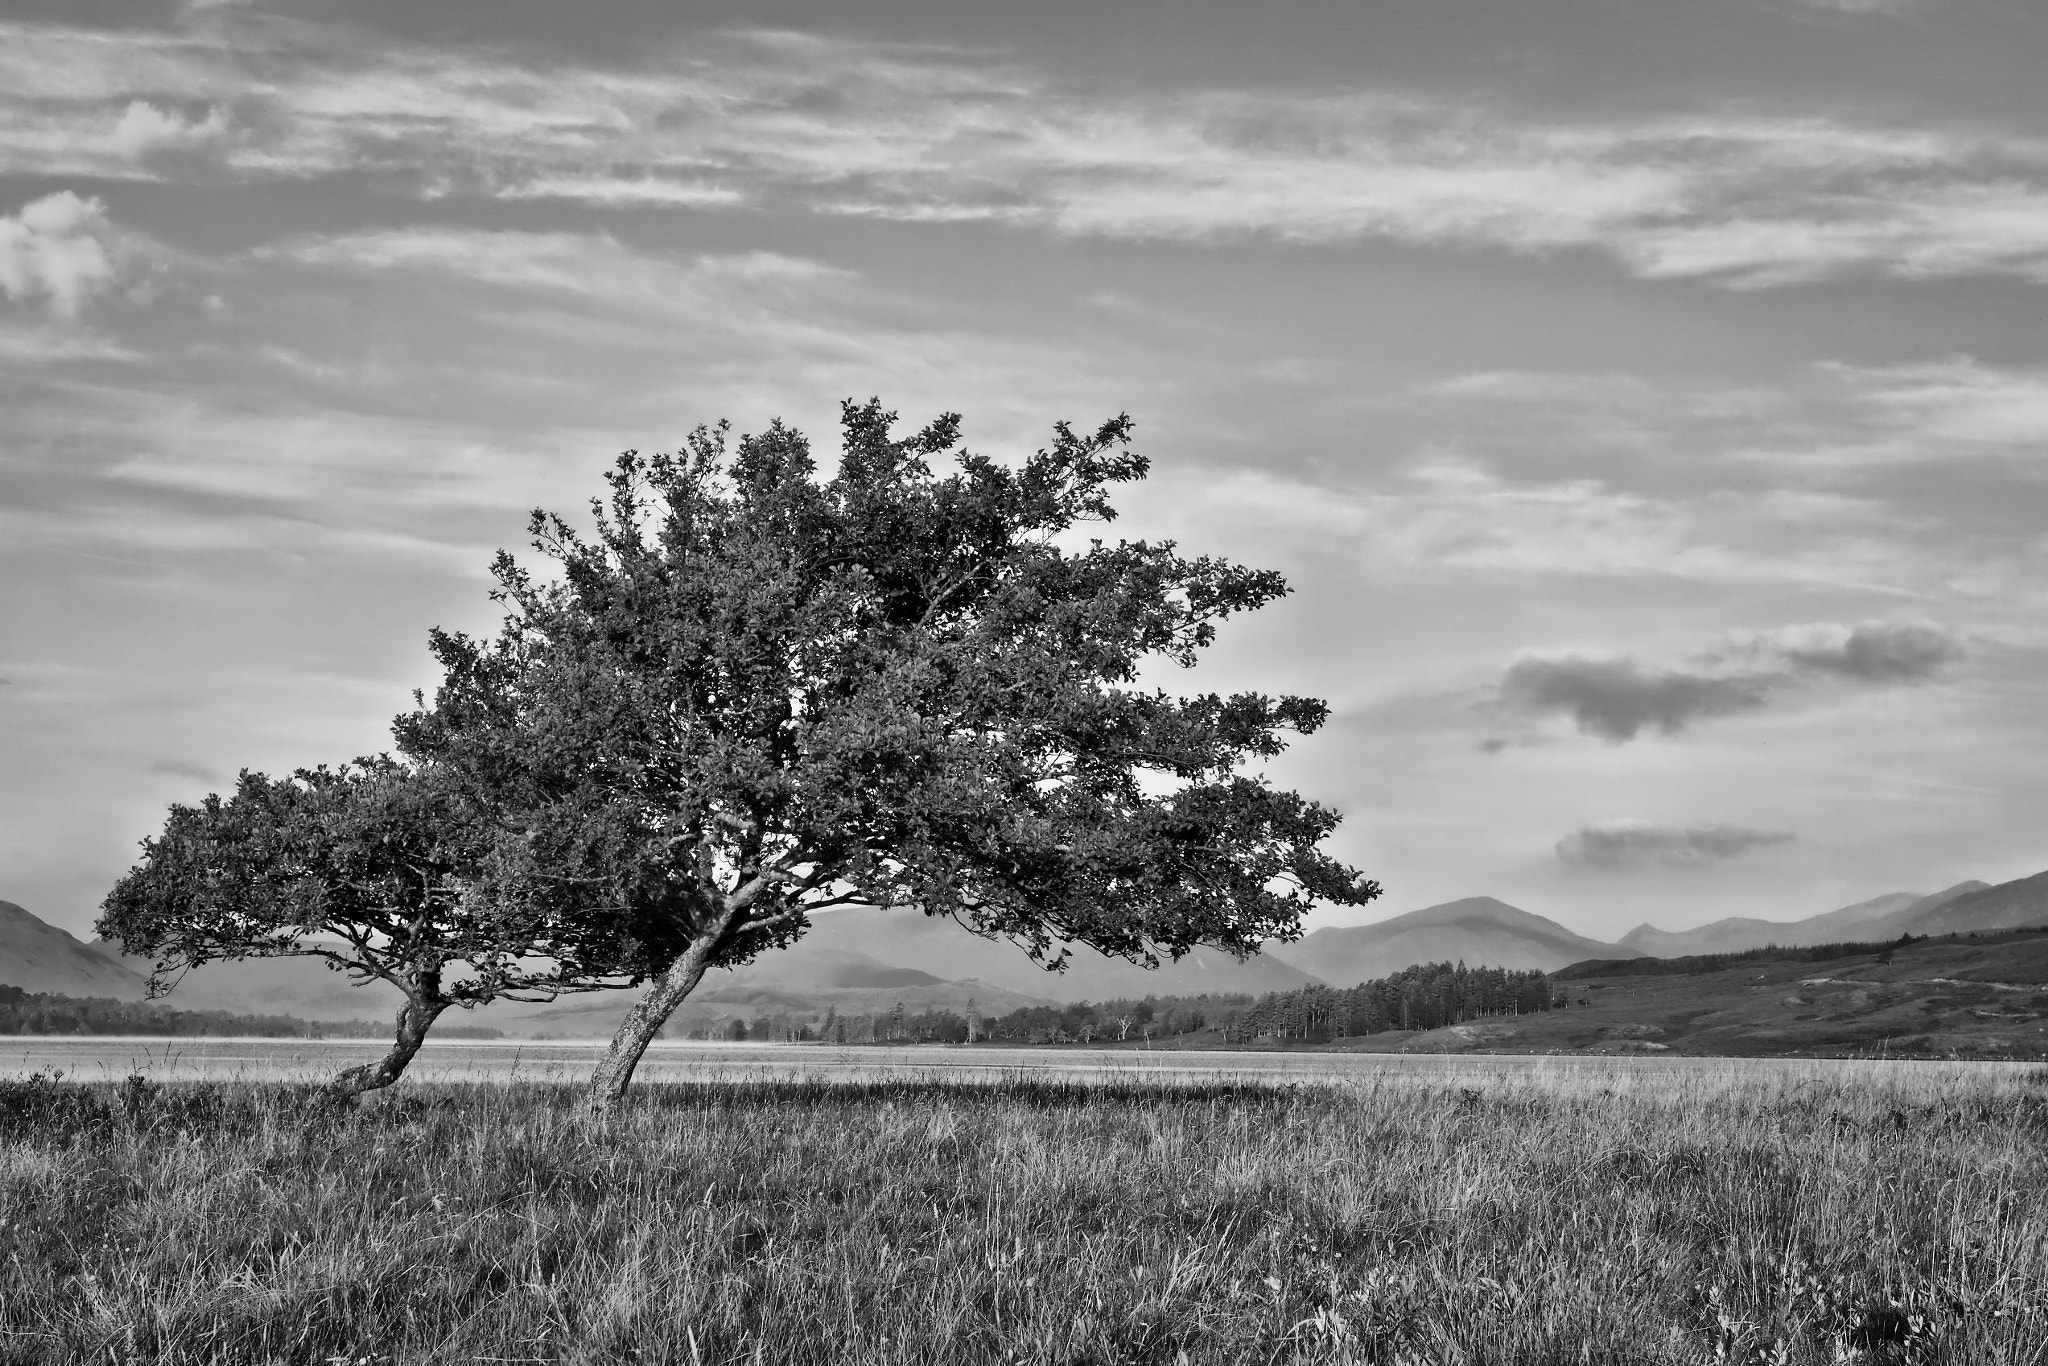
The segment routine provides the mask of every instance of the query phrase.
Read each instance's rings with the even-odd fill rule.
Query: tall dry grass
[[[1732,1067],[1651,1078],[1620,1068],[1276,1086],[1250,1081],[711,1083],[650,1089],[609,1129],[587,1123],[576,1091],[543,1086],[409,1086],[351,1109],[281,1086],[0,1083],[0,1356],[11,1362],[890,1362],[1947,1362],[2048,1363],[2048,1089],[2025,1074],[1874,1065],[1865,1070]]]

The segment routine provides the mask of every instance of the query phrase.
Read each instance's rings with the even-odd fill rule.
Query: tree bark
[[[589,1104],[592,1115],[609,1116],[618,1107],[640,1059],[672,1012],[700,981],[733,918],[729,913],[668,966],[629,1011],[592,1077]]]
[[[432,1024],[451,1003],[441,994],[439,970],[422,971],[407,988],[407,997],[398,1013],[395,1039],[392,1047],[382,1059],[344,1070],[328,1085],[331,1091],[347,1098],[396,1083],[423,1043]]]

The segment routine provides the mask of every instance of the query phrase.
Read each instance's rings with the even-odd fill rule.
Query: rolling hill
[[[1556,972],[1551,981],[1565,1001],[1558,1009],[1509,1017],[1484,1017],[1424,1032],[1397,1031],[1335,1040],[1317,1046],[1360,1052],[1674,1054],[1733,1057],[1870,1056],[2048,1059],[2048,932],[2035,928],[1991,934],[1855,946],[1745,950],[1739,956],[1587,961]]]
[[[147,967],[139,974],[121,963],[117,957],[101,951],[48,924],[16,904],[0,900],[0,983],[33,992],[139,1001],[146,995]]]
[[[2016,932],[1981,940],[1944,938],[1821,959],[1791,953],[1781,959],[1721,965],[1703,960],[1696,971],[1635,975],[1627,964],[1590,963],[1558,975],[1573,1003],[1520,1036],[1525,1045],[1744,1055],[1777,1055],[1806,1052],[1882,1051],[1895,1054],[2030,1057],[2048,1056],[2048,934]]]
[[[1348,987],[1418,963],[1462,961],[1468,965],[1550,971],[1589,958],[1627,958],[1635,955],[1613,945],[1576,935],[1558,923],[1483,895],[1437,905],[1371,924],[1318,930],[1293,943],[1269,949],[1268,954],[1328,983]]]

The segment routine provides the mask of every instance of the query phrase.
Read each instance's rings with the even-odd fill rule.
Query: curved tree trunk
[[[432,1024],[450,1003],[440,990],[439,970],[422,971],[407,988],[407,998],[398,1013],[396,1035],[392,1047],[382,1059],[344,1070],[328,1085],[331,1091],[346,1097],[390,1086],[398,1080],[423,1043]]]
[[[606,1117],[617,1108],[644,1052],[678,1004],[698,985],[723,937],[723,924],[717,930],[697,938],[650,986],[625,1017],[608,1050],[593,1074],[589,1099],[592,1114]]]

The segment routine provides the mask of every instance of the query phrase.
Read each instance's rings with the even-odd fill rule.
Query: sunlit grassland
[[[2048,1087],[2028,1071],[1874,1064],[1830,1069],[1737,1064],[1675,1075],[1586,1066],[1456,1076],[1403,1073],[1324,1083],[1196,1080],[743,1082],[647,1087],[622,1119],[598,1128],[565,1086],[409,1085],[351,1108],[274,1084],[0,1084],[0,1357],[18,1362],[1177,1362],[2048,1362]]]

